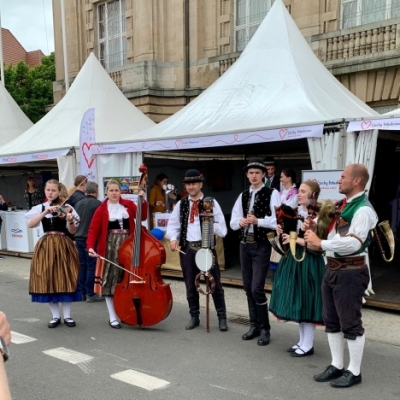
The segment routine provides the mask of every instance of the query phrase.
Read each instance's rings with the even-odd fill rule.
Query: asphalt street
[[[13,341],[10,347],[11,357],[6,364],[13,400],[159,399],[218,399],[225,400],[248,399],[348,399],[398,399],[400,395],[400,314],[364,309],[364,316],[367,338],[362,369],[363,384],[347,389],[333,389],[326,383],[318,383],[313,380],[313,375],[322,371],[331,361],[326,335],[321,327],[317,330],[313,357],[293,358],[284,350],[297,341],[297,324],[277,322],[272,318],[272,336],[270,345],[263,347],[257,346],[256,341],[242,341],[241,336],[248,328],[244,325],[230,321],[228,333],[218,331],[215,310],[211,309],[211,333],[206,333],[203,308],[201,326],[189,332],[183,329],[189,318],[182,281],[170,281],[174,297],[174,306],[170,316],[153,328],[139,329],[124,325],[120,331],[109,328],[105,303],[73,303],[72,315],[78,325],[73,329],[62,324],[54,329],[48,329],[47,324],[51,317],[49,306],[30,302],[28,292],[29,260],[8,257],[0,262],[0,309],[6,313],[13,331]],[[226,288],[226,297],[229,317],[246,316],[245,298],[242,289]]]

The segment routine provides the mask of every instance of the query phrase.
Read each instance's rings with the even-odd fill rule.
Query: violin
[[[162,280],[161,273],[161,265],[165,263],[166,255],[163,245],[149,233],[147,229],[141,225],[143,198],[139,193],[138,199],[134,231],[121,245],[119,251],[119,263],[131,273],[125,273],[122,282],[116,285],[114,296],[114,305],[117,315],[123,323],[133,326],[145,327],[155,325],[169,316],[173,303],[172,293],[169,285]],[[140,188],[144,190],[147,182],[147,168],[143,163],[138,170],[142,173],[140,181]]]
[[[72,212],[72,207],[63,205],[66,202],[62,202],[61,199],[57,199],[56,201],[52,201],[50,204],[51,207],[55,206],[57,207],[57,211],[52,213],[53,216],[58,217],[62,219],[66,219],[67,215]],[[74,216],[73,221],[80,223],[80,219]]]

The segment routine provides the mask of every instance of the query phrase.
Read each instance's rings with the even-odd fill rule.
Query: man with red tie
[[[195,258],[197,250],[201,249],[202,241],[202,230],[201,221],[198,215],[204,212],[203,202],[204,196],[202,191],[204,176],[197,170],[191,169],[186,172],[183,182],[189,195],[178,201],[169,219],[167,230],[166,237],[170,239],[170,245],[171,251],[178,251],[178,244],[181,248],[180,257],[180,261],[186,288],[187,299],[189,306],[189,311],[191,318],[185,328],[189,330],[193,329],[199,325],[200,321],[200,315],[199,294],[196,288],[195,282],[197,274],[200,272],[196,265]],[[227,331],[226,308],[224,294],[220,279],[220,271],[216,254],[215,249],[212,249],[215,261],[213,266],[210,271],[215,281],[215,288],[212,295],[219,322],[219,329],[222,331]],[[214,198],[213,205],[214,227],[214,234],[224,238],[227,233],[227,229],[224,216],[218,203]]]
[[[325,371],[313,377],[317,382],[325,382],[330,381],[330,386],[338,388],[346,388],[361,383],[361,367],[365,338],[361,317],[362,298],[369,282],[369,274],[366,261],[367,249],[371,240],[370,231],[376,226],[378,219],[376,214],[365,193],[365,188],[369,178],[368,169],[362,164],[352,164],[345,168],[339,180],[339,192],[345,195],[346,199],[340,206],[340,215],[335,225],[328,235],[328,240],[320,240],[312,230],[307,230],[305,234],[305,241],[310,249],[326,251],[327,261],[327,267],[322,284],[323,316],[332,357],[332,361]],[[344,351],[346,339],[349,350],[350,360],[347,370],[344,370]]]

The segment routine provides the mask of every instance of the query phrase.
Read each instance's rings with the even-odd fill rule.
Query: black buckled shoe
[[[330,384],[332,387],[339,388],[347,388],[360,383],[362,382],[361,372],[357,377],[351,371],[347,370],[338,378],[333,380],[331,380]]]
[[[75,321],[71,318],[64,318],[64,324],[68,326],[69,327],[75,327],[76,325]]]
[[[222,331],[228,331],[227,320],[226,318],[220,318],[219,321],[219,330]]]
[[[260,336],[260,328],[254,324],[251,324],[249,331],[242,335],[242,340],[250,340],[256,337]]]
[[[314,354],[314,348],[312,347],[309,351],[305,352],[303,349],[299,348],[297,349],[293,352],[291,354],[292,357],[302,357],[312,355]],[[303,353],[297,353],[297,351],[301,351]]]
[[[121,325],[117,320],[113,320],[115,321],[109,322],[110,327],[112,327],[114,329],[121,329]]]
[[[340,377],[344,374],[344,369],[339,369],[333,366],[334,365],[329,365],[325,370],[325,371],[319,374],[315,375],[314,376],[314,380],[318,381],[319,382],[327,382]]]
[[[270,342],[270,332],[269,330],[261,329],[261,335],[258,340],[257,343],[259,346],[264,346],[269,344]]]
[[[289,348],[288,347],[286,351],[290,353],[292,353],[296,351],[296,350],[300,348],[299,347],[297,344],[293,346]]]
[[[189,322],[185,327],[186,330],[191,330],[200,325],[200,319],[195,317],[191,317],[190,321]]]
[[[53,318],[48,324],[48,328],[54,328],[58,326],[61,322],[61,319],[59,318]]]

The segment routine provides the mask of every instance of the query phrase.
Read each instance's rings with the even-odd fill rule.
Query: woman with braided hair
[[[290,251],[286,257],[282,257],[279,263],[274,282],[270,305],[270,310],[277,318],[287,321],[293,321],[299,323],[300,341],[286,350],[294,357],[303,357],[314,353],[313,343],[315,331],[315,324],[323,324],[322,309],[321,285],[325,268],[323,255],[307,251],[303,262],[296,261]],[[300,185],[298,196],[298,213],[300,217],[307,218],[309,215],[310,203],[317,201],[320,191],[318,183],[308,180]],[[313,226],[321,238],[326,237],[331,217],[329,217],[331,211],[321,207],[317,224],[306,219],[303,224],[299,221],[297,225],[301,225],[301,230],[309,229]],[[301,259],[305,244],[303,238],[297,238],[296,245],[296,258]],[[289,235],[283,232],[278,225],[277,230],[282,236],[284,245],[289,243]]]

